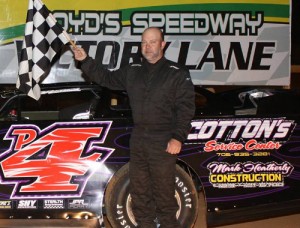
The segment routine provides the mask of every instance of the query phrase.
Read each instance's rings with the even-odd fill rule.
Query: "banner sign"
[[[218,1],[208,0],[155,0],[150,3],[138,0],[128,1],[117,0],[106,2],[93,0],[85,1],[81,0],[73,1],[44,0],[45,5],[50,9],[58,21],[70,35],[77,45],[85,48],[92,57],[109,69],[113,70],[129,63],[140,59],[140,43],[141,35],[144,29],[151,26],[159,27],[163,30],[167,44],[165,49],[166,57],[189,68],[194,84],[207,85],[267,85],[282,86],[290,84],[290,30],[291,25],[290,12],[290,1],[286,0],[222,0]],[[18,58],[21,48],[25,25],[28,0],[3,0],[0,5],[3,12],[0,17],[0,84],[12,84],[16,83],[18,71]],[[52,67],[50,73],[42,83],[49,83],[83,81],[82,72],[77,68],[71,52],[67,46]]]

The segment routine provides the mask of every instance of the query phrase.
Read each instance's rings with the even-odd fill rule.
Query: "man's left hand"
[[[182,143],[179,141],[175,139],[171,139],[168,143],[166,151],[167,152],[171,154],[177,154],[181,151]]]

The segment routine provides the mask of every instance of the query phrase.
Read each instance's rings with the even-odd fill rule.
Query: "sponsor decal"
[[[220,188],[233,188],[242,187],[246,188],[265,187],[284,187],[284,178],[290,175],[294,168],[289,162],[284,162],[279,164],[275,161],[267,163],[258,162],[254,163],[255,162],[248,162],[231,164],[224,162],[212,162],[207,165],[207,169],[210,171],[209,180],[213,187]]]
[[[266,151],[279,149],[282,145],[284,143],[288,140],[296,125],[293,120],[287,120],[284,118],[278,118],[274,119],[225,119],[198,120],[192,122],[192,129],[187,139],[188,139],[187,143],[193,143],[204,144],[204,152],[218,152],[223,153],[241,151],[249,151],[243,156],[247,156],[248,152],[266,150]],[[239,153],[234,155],[239,156]],[[268,156],[265,153],[264,156]]]
[[[114,149],[101,147],[105,140],[111,125],[111,121],[100,121],[98,122],[65,122],[55,123],[44,129],[40,129],[38,126],[30,124],[26,125],[12,125],[5,135],[4,140],[10,140],[11,144],[10,149],[1,154],[0,161],[1,170],[0,181],[3,184],[10,184],[15,186],[11,196],[12,199],[25,198],[52,198],[81,196],[89,178],[96,170],[99,166],[99,162],[102,163],[110,156]]]
[[[0,209],[12,209],[12,201],[8,200],[1,200],[0,203]]]
[[[63,209],[65,208],[64,204],[64,200],[62,199],[46,199],[48,200],[44,200],[43,203],[43,208],[46,209]]]
[[[38,207],[38,205],[37,200],[19,200],[17,205],[17,209],[37,209]]]
[[[227,151],[246,150],[250,151],[255,150],[271,150],[278,149],[281,147],[281,143],[277,142],[270,141],[263,143],[258,143],[257,140],[253,139],[246,141],[244,145],[240,143],[236,144],[237,143],[227,143],[229,144],[223,143],[217,143],[217,141],[213,140],[208,141],[205,145],[205,149],[204,147],[205,152],[220,151]]]
[[[91,203],[87,200],[83,199],[72,199],[68,201],[68,208],[71,209],[88,209],[90,204]]]
[[[230,156],[237,157],[266,157],[271,155],[271,153],[270,152],[262,151],[254,151],[252,152],[233,152],[235,153],[227,152],[216,152],[217,156],[224,157],[232,157]]]

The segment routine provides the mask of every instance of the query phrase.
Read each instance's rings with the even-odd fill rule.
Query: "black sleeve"
[[[106,87],[110,89],[119,90],[125,90],[126,76],[126,68],[115,70],[117,71],[111,71],[104,68],[99,64],[96,63],[95,60],[90,57],[87,57],[87,58],[80,62],[80,66],[83,72],[91,81],[96,83],[104,87]]]
[[[179,140],[177,141],[183,142],[185,141],[189,132],[191,128],[191,121],[194,116],[195,112],[195,98],[194,87],[189,73],[186,69],[185,71],[181,72],[180,80],[177,84],[176,94],[175,109],[175,116],[176,122],[175,120],[176,125],[174,129],[172,134],[173,138]]]

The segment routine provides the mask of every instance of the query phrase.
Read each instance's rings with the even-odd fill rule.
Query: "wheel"
[[[117,171],[117,172],[110,181],[105,194],[104,200],[107,218],[113,228],[132,228],[137,226],[131,207],[131,197],[129,191],[129,164],[127,164]],[[196,189],[192,180],[188,174],[180,167],[177,164],[176,171],[176,175],[175,182],[176,184],[175,195],[179,208],[176,215],[183,227],[187,228],[192,227],[196,219],[198,210],[198,198]]]

